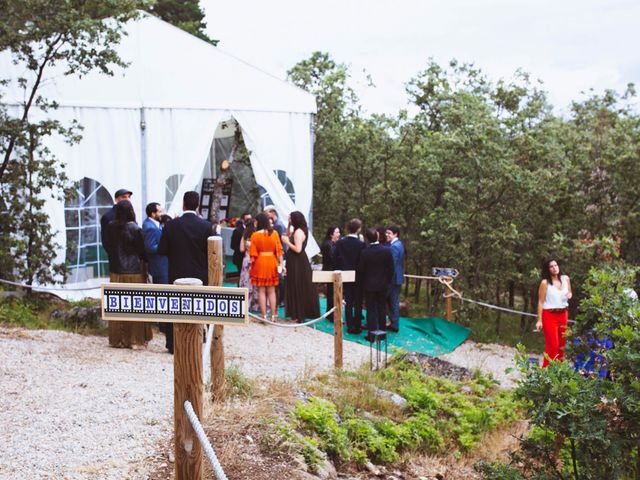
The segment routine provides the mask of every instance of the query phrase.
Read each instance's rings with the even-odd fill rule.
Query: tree
[[[385,164],[393,154],[393,142],[390,135],[395,123],[384,116],[363,117],[356,94],[348,84],[349,74],[347,65],[337,63],[326,53],[314,52],[309,59],[297,63],[288,73],[289,79],[298,86],[315,95],[318,108],[315,124],[314,161],[314,225],[317,235],[322,236],[329,226],[346,224],[349,218],[368,215],[369,211],[375,214],[369,219],[372,225],[383,217],[382,211],[378,210],[380,203],[376,198],[380,172],[385,170]]]
[[[218,44],[218,40],[211,39],[205,32],[206,26],[204,19],[205,15],[199,4],[199,0],[156,0],[153,4],[148,7],[148,11],[158,16],[164,20],[201,39],[213,44],[214,46]]]
[[[40,95],[40,90],[48,69],[55,65],[62,66],[66,75],[83,75],[94,69],[110,75],[114,66],[126,66],[118,56],[115,47],[123,34],[123,22],[136,17],[137,9],[147,4],[142,0],[107,0],[50,2],[46,0],[28,0],[20,1],[0,0],[0,50],[8,50],[17,64],[24,65],[28,74],[21,78],[1,79],[3,85],[15,83],[24,91],[24,101],[17,105],[0,104],[0,187],[3,201],[0,228],[9,248],[3,249],[0,261],[2,278],[18,277],[30,285],[35,281],[49,282],[65,270],[64,265],[55,263],[53,251],[57,250],[47,217],[41,210],[47,195],[58,198],[64,195],[67,184],[63,163],[56,159],[42,143],[43,138],[53,135],[59,135],[71,143],[79,141],[79,124],[65,126],[50,116],[57,106]]]

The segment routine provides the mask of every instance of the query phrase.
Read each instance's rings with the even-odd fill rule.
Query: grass
[[[80,301],[68,302],[47,294],[40,294],[36,292],[22,297],[7,297],[0,299],[0,323],[31,329],[50,329],[88,333],[103,333],[107,330],[101,323],[98,315],[93,314],[88,308],[99,305],[99,300],[93,299],[85,299]]]

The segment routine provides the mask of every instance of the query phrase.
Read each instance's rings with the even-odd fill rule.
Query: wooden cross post
[[[334,293],[334,367],[337,371],[343,369],[343,331],[342,314],[343,292],[343,283],[351,283],[355,282],[355,271],[339,271],[313,271],[313,283],[333,283]]]
[[[225,384],[224,343],[223,339],[224,329],[224,325],[214,324],[214,329],[210,355],[211,367],[212,400],[215,402],[224,400]],[[210,286],[223,286],[223,266],[224,258],[222,237],[208,237],[208,281]]]
[[[207,324],[247,325],[248,320],[247,289],[203,286],[199,279],[177,279],[174,285],[111,283],[102,285],[102,319],[112,321],[161,321],[174,323],[174,396],[175,480],[200,480],[202,476],[202,448],[184,409],[184,402],[189,399],[198,418],[202,419],[203,388],[202,327]],[[225,365],[223,359],[216,362],[216,367]],[[215,355],[224,355],[219,349]]]
[[[181,480],[202,479],[202,449],[184,408],[184,404],[186,400],[190,401],[198,418],[202,418],[203,404],[202,372],[203,368],[202,355],[202,325],[191,323],[174,323],[174,420],[175,442],[175,478]],[[202,286],[202,280],[192,278],[176,279],[173,285],[194,286]]]

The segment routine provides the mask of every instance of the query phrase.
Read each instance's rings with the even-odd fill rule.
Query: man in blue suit
[[[160,221],[163,211],[159,203],[153,202],[146,205],[146,211],[147,217],[144,221],[142,227],[145,251],[147,255],[149,270],[154,284],[168,284],[168,256],[158,254],[158,248],[162,234],[162,228]],[[173,353],[173,324],[165,322],[159,322],[159,330],[165,335],[165,346],[170,353]]]
[[[144,241],[145,251],[147,255],[149,266],[149,271],[155,284],[168,284],[168,260],[167,256],[157,254],[158,248],[162,234],[162,229],[160,221],[163,211],[159,203],[153,202],[146,206],[146,211],[147,217],[144,221],[142,226]]]
[[[387,244],[391,250],[394,269],[393,275],[388,295],[389,307],[389,318],[390,322],[387,329],[396,332],[399,330],[399,314],[400,292],[401,287],[404,281],[404,272],[405,250],[404,246],[399,237],[399,228],[394,225],[387,227],[386,232]]]

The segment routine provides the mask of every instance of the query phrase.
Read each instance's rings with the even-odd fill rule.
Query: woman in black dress
[[[105,246],[112,261],[112,281],[123,283],[146,283],[146,260],[142,230],[136,222],[135,214],[131,203],[127,200],[122,200],[115,206],[115,219],[108,224]],[[123,348],[130,348],[147,344],[152,338],[151,324],[147,322],[109,321],[109,346]]]
[[[290,236],[282,235],[282,242],[288,246],[286,257],[285,273],[287,280],[287,284],[285,296],[285,314],[300,324],[306,318],[314,318],[319,316],[319,300],[316,289],[312,282],[312,273],[308,257],[305,252],[308,238],[308,229],[305,217],[301,212],[295,211],[290,213],[288,230]]]
[[[338,226],[333,226],[328,229],[324,240],[321,246],[322,262],[322,271],[332,271],[336,269],[336,243],[340,238],[340,230]],[[333,283],[327,283],[327,311],[334,307],[334,298]],[[332,318],[328,318],[331,322]]]

